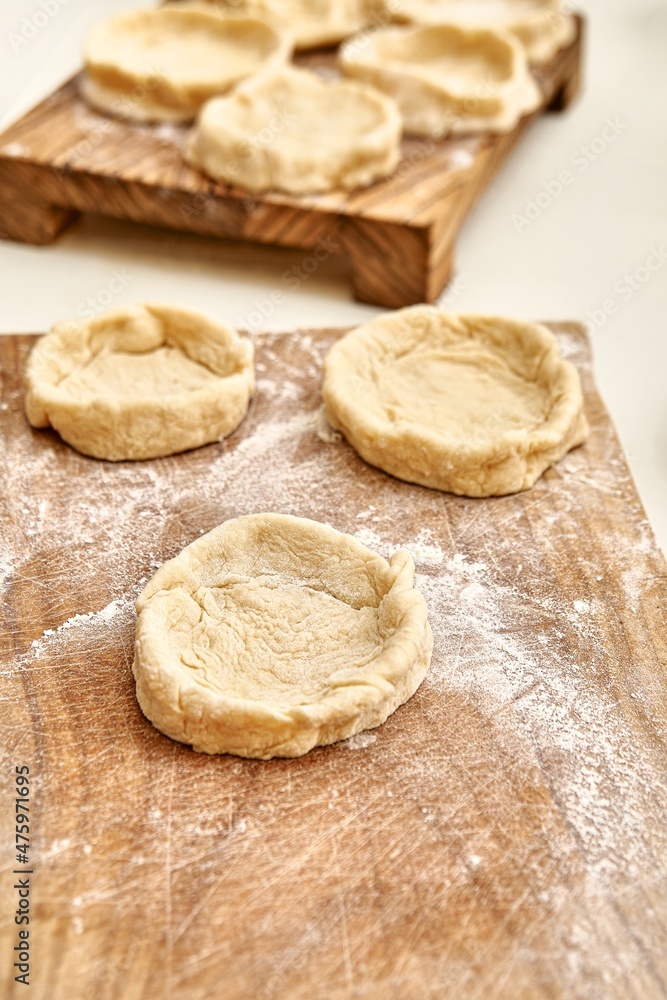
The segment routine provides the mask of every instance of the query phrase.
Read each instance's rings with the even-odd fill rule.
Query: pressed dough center
[[[449,87],[458,83],[467,91],[480,89],[480,96],[484,96],[484,86],[491,83],[498,83],[510,78],[512,74],[511,55],[508,49],[503,46],[486,45],[486,47],[459,44],[455,39],[443,38],[434,29],[424,28],[415,35],[404,38],[386,38],[378,53],[381,60],[394,60],[417,71],[425,71],[431,76],[440,77]]]
[[[457,80],[467,85],[480,85],[487,81],[496,81],[506,75],[499,66],[483,56],[473,53],[462,53],[456,54],[447,52],[441,53],[427,53],[420,58],[416,53],[412,55],[412,61],[427,68],[429,72],[435,73],[449,81]]]
[[[149,353],[100,352],[85,366],[69,375],[59,384],[59,388],[78,401],[84,398],[110,397],[127,401],[139,401],[151,397],[162,397],[196,391],[211,383],[219,382],[219,377],[205,367],[192,360],[177,348],[161,347]]]
[[[391,421],[421,425],[444,436],[453,442],[483,444],[497,439],[500,434],[516,430],[533,430],[545,421],[550,408],[549,396],[536,383],[527,381],[512,371],[490,352],[477,351],[474,357],[457,357],[456,352],[443,350],[408,354],[382,369],[377,380],[377,390],[380,404]]]
[[[203,611],[200,624],[173,633],[175,645],[183,663],[196,671],[200,682],[229,696],[267,702],[288,707],[313,701],[326,689],[333,674],[340,670],[358,669],[374,658],[384,644],[378,625],[378,609],[371,607],[355,608],[329,594],[300,585],[280,582],[270,577],[242,579],[214,589],[202,588],[195,596]]]
[[[135,37],[125,33],[118,41],[123,46],[119,50],[119,57],[126,70],[135,73],[144,73],[148,67],[157,77],[168,73],[170,78],[176,78],[184,84],[195,84],[209,78],[216,80],[240,76],[253,70],[266,54],[259,40],[252,45],[240,38],[207,35],[204,31],[190,31],[178,34],[174,28],[157,27],[143,30]]]
[[[364,136],[377,127],[379,119],[376,107],[362,99],[354,99],[348,92],[337,89],[330,95],[319,89],[315,103],[310,92],[299,94],[292,90],[275,94],[272,101],[274,114],[267,115],[266,105],[263,101],[249,109],[245,108],[238,111],[241,126],[251,134],[250,145],[256,148],[275,143],[282,148],[287,155],[306,151],[310,158],[315,154],[327,159],[331,151],[339,150],[342,142],[347,148],[357,134]]]

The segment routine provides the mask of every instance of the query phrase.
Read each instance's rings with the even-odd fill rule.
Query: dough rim
[[[561,358],[557,340],[550,330],[540,324],[526,323],[499,317],[468,314],[459,316],[426,306],[416,306],[382,316],[350,332],[334,344],[324,361],[323,394],[329,424],[342,434],[358,454],[371,465],[402,480],[452,494],[477,498],[509,495],[529,490],[546,470],[588,439],[589,427],[584,412],[583,394],[579,374],[571,363]],[[361,394],[350,391],[350,381],[356,374],[352,358],[361,356],[374,339],[390,336],[394,328],[403,323],[428,325],[434,319],[460,328],[461,322],[474,330],[489,324],[528,336],[543,353],[540,369],[550,366],[553,379],[558,382],[559,392],[545,423],[531,431],[507,430],[489,445],[456,445],[432,428],[419,424],[398,426],[380,418],[361,402]]]
[[[131,93],[124,89],[115,89],[100,83],[85,71],[79,82],[79,91],[91,108],[106,115],[143,124],[182,125],[192,121],[196,111],[168,107],[155,100],[151,100],[148,94],[144,98],[134,99]]]
[[[28,421],[34,428],[52,427],[67,444],[88,457],[109,461],[151,460],[198,448],[222,439],[234,431],[246,416],[255,385],[253,343],[196,311],[173,306],[147,304],[112,311],[92,320],[59,323],[37,342],[29,357],[24,374],[25,408]],[[175,317],[199,325],[210,334],[215,346],[234,356],[235,370],[220,376],[217,384],[171,394],[151,396],[118,402],[112,398],[98,397],[92,402],[75,400],[59,388],[59,382],[77,370],[68,360],[81,338],[93,337],[95,321],[101,319],[111,323],[148,317],[163,323],[163,340],[152,348],[168,345],[165,317],[171,320]],[[141,430],[137,444],[127,443],[127,432]],[[210,366],[193,358],[182,345],[175,343],[181,352],[204,367]],[[211,424],[217,428],[215,434],[205,429]],[[165,409],[170,420],[164,420]]]
[[[183,550],[177,557],[164,565],[137,599],[137,627],[133,670],[139,704],[145,716],[164,734],[203,753],[233,755],[267,760],[276,757],[300,757],[315,747],[328,745],[383,724],[388,717],[414,694],[423,680],[430,664],[433,641],[424,597],[414,588],[414,563],[410,554],[400,549],[388,562],[365,548],[360,541],[323,523],[283,514],[255,514],[227,521]],[[395,602],[401,618],[396,632],[388,638],[382,651],[351,678],[327,688],[315,701],[286,708],[273,708],[266,702],[229,696],[210,689],[178,671],[178,657],[171,651],[168,634],[164,627],[164,600],[174,591],[194,592],[199,586],[196,568],[204,568],[216,544],[235,531],[247,528],[251,531],[266,529],[289,534],[311,534],[334,552],[338,545],[381,576],[386,587],[378,596]]]
[[[394,101],[376,89],[358,81],[348,80],[325,81],[311,71],[290,67],[261,75],[241,85],[231,94],[214,99],[204,106],[188,139],[184,153],[185,161],[216,181],[257,193],[277,191],[295,196],[326,193],[337,189],[352,190],[366,187],[391,175],[399,164],[403,121]],[[282,154],[279,144],[252,144],[253,134],[240,128],[230,117],[226,121],[220,113],[228,102],[241,103],[261,98],[282,80],[295,87],[301,82],[324,94],[328,91],[343,88],[358,95],[359,99],[378,110],[378,122],[372,131],[348,144],[340,156],[341,163],[333,160],[325,166],[315,157],[309,162],[300,160],[295,168],[293,159]],[[245,149],[245,169],[231,169],[239,160],[239,149]]]
[[[353,38],[341,47],[339,58],[344,73],[349,77],[363,80],[397,100],[404,122],[404,132],[409,135],[437,140],[453,135],[466,135],[482,132],[506,134],[516,127],[521,118],[537,109],[542,99],[542,93],[530,71],[526,53],[517,39],[508,32],[490,28],[471,27],[454,23],[440,23],[436,25],[413,24],[381,28],[366,38]],[[448,83],[418,66],[399,59],[390,59],[377,49],[385,39],[431,36],[434,31],[455,41],[483,45],[485,41],[504,47],[512,68],[510,77],[497,82],[490,94],[478,94],[479,82],[471,81],[469,90]],[[494,103],[497,111],[486,114],[473,114],[475,101]]]
[[[492,22],[488,25],[508,31],[516,37],[524,47],[531,65],[540,65],[549,61],[561,50],[571,44],[576,36],[577,26],[573,16],[560,12],[560,0],[553,0],[542,5],[543,9],[537,8],[522,15],[518,11],[515,20],[504,20],[500,23]],[[475,23],[451,11],[446,18],[433,13],[429,14],[425,5],[420,6],[418,1],[416,10],[406,11],[403,15],[399,12],[395,19],[401,23],[431,25],[444,20],[466,26]]]
[[[310,20],[287,20],[285,27],[294,39],[296,51],[303,52],[322,47],[326,47],[338,44],[362,29],[368,20],[364,7],[365,0],[345,0],[341,20],[334,21],[332,17],[322,21]],[[241,16],[256,17],[282,28],[280,7],[264,0],[242,0],[241,5],[228,8],[217,8],[217,12],[222,16]],[[341,13],[341,0],[330,0],[333,14]],[[203,0],[204,6],[214,4],[216,0]]]

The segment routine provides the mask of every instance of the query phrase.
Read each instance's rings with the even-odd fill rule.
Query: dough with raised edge
[[[134,670],[138,701],[145,715],[162,733],[207,754],[225,753],[264,759],[301,756],[316,746],[327,745],[380,725],[419,688],[430,663],[432,642],[425,601],[413,585],[414,565],[410,554],[399,550],[389,562],[371,552],[355,539],[319,522],[278,514],[257,514],[228,521],[190,545],[160,569],[138,599]]]
[[[540,91],[529,70],[526,54],[520,44],[509,33],[451,25],[438,24],[433,26],[388,27],[349,41],[341,48],[340,61],[345,73],[375,86],[396,100],[404,120],[405,133],[439,140],[446,136],[484,131],[501,133],[511,131],[522,116],[536,109],[541,101]]]
[[[169,455],[221,440],[239,426],[246,414],[254,387],[253,347],[249,341],[199,313],[171,306],[149,305],[119,309],[87,321],[63,322],[38,341],[28,360],[25,374],[27,419],[36,428],[53,427],[67,443],[87,456],[114,461],[149,459]]]
[[[556,337],[543,326],[495,317],[450,315],[433,307],[420,306],[385,315],[339,339],[325,359],[323,392],[329,421],[367,462],[398,478],[432,488],[470,497],[500,496],[530,489],[541,475],[570,450],[586,441],[588,433],[579,374],[572,364],[561,359]]]
[[[232,95],[213,100],[203,108],[186,146],[185,155],[187,161],[218,181],[237,185],[253,192],[277,190],[297,195],[363,187],[392,173],[399,162],[402,124],[398,109],[392,100],[372,88],[354,81],[328,81],[307,70],[286,67],[242,84]]]
[[[561,0],[409,0],[396,5],[397,18],[415,23],[430,24],[441,22],[459,23],[472,27],[490,27],[508,30],[517,37],[524,46],[531,62],[543,63],[551,59],[559,50],[572,42],[576,34],[576,23],[574,17],[567,13]]]
[[[264,21],[256,18],[223,18],[199,5],[184,4],[120,14],[98,25],[90,32],[85,45],[85,73],[81,82],[82,94],[94,107],[117,116],[141,121],[190,122],[206,101],[229,90],[242,80],[260,71],[286,62],[292,53],[291,38]]]
[[[228,12],[237,16],[241,14],[266,19],[291,33],[297,49],[304,50],[338,43],[361,29],[367,20],[366,0],[221,0],[209,0],[222,13]]]

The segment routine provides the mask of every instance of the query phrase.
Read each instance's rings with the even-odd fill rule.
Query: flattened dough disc
[[[171,306],[146,305],[113,311],[90,320],[59,324],[34,347],[25,369],[26,411],[29,422],[37,428],[52,426],[72,447],[92,457],[114,461],[157,458],[218,441],[232,432],[245,417],[254,387],[253,344],[198,313]]]
[[[201,6],[184,4],[120,14],[96,26],[89,35],[85,47],[86,72],[81,85],[84,97],[96,108],[122,117],[143,121],[182,122],[192,120],[201,106],[209,99],[226,92],[242,80],[261,70],[287,62],[291,53],[291,39],[263,20],[249,18],[223,18]]]
[[[228,521],[187,547],[179,556],[163,566],[139,598],[134,669],[139,703],[145,715],[163,733],[200,751],[259,758],[293,757],[380,725],[417,690],[428,668],[433,644],[425,601],[413,587],[414,565],[408,552],[398,551],[389,562],[367,550],[359,541],[318,522],[276,514],[259,514]]]
[[[474,497],[504,495],[530,489],[545,470],[589,437],[579,374],[570,363],[561,359],[556,338],[543,326],[494,317],[449,315],[435,308],[420,306],[389,314],[351,332],[335,344],[325,360],[323,392],[329,421],[367,462],[401,479],[452,493]]]

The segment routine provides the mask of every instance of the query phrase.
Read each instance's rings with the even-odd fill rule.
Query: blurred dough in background
[[[242,80],[261,70],[286,62],[292,54],[291,39],[263,20],[248,18],[222,18],[198,5],[185,4],[121,14],[96,26],[89,35],[85,47],[85,72],[81,87],[84,96],[95,108],[120,117],[143,121],[176,122],[191,121],[206,101],[227,91]]]
[[[386,12],[395,11],[395,20],[418,24],[458,23],[469,27],[505,29],[515,35],[523,45],[531,62],[538,63],[549,61],[558,50],[568,45],[574,40],[576,29],[574,18],[567,14],[562,0],[399,0],[388,0],[383,6]]]
[[[338,43],[360,30],[369,18],[366,0],[208,0],[209,4],[224,13],[242,14],[253,17],[264,18],[290,32],[294,39],[296,48],[302,50]]]
[[[484,131],[507,132],[512,130],[522,116],[534,110],[540,104],[541,94],[529,69],[526,53],[513,36],[505,32],[442,24],[429,26],[392,26],[352,39],[341,47],[340,60],[345,73],[375,86],[396,100],[404,120],[406,134],[439,139],[449,135]]]
[[[294,194],[324,192],[338,188],[351,189],[366,186],[393,173],[399,163],[402,122],[396,103],[375,89],[354,81],[328,81],[307,70],[287,67],[264,75],[242,85],[231,95],[211,101],[204,107],[190,136],[185,153],[186,160],[216,180],[238,185],[254,192],[277,190]]]

